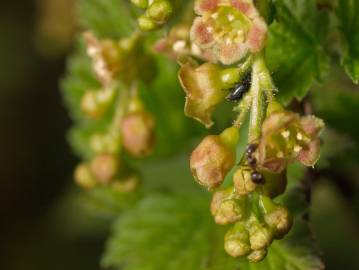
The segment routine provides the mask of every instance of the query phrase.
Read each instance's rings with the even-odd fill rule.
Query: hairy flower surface
[[[220,186],[223,182],[227,174],[233,166],[235,162],[235,149],[232,149],[230,144],[226,140],[223,135],[224,135],[229,133],[233,131],[229,128],[220,135],[210,135],[204,138],[203,140],[192,153],[190,160],[190,166],[193,174],[198,183],[211,189]],[[232,138],[234,142],[239,138],[234,136]]]
[[[197,0],[195,3],[195,11],[198,16],[194,21],[191,30],[191,38],[193,42],[203,49],[211,49],[218,60],[222,63],[227,65],[235,63],[239,61],[249,53],[256,53],[262,50],[267,37],[267,27],[265,22],[262,18],[251,0]]]
[[[203,123],[206,127],[210,127],[213,123],[211,116],[215,106],[224,100],[226,93],[222,89],[222,83],[220,79],[220,69],[217,65],[210,63],[206,63],[200,66],[191,61],[182,66],[179,72],[179,78],[183,88],[186,93],[185,114]]]
[[[290,162],[296,160],[307,166],[313,166],[319,158],[320,150],[320,141],[319,136],[324,127],[323,121],[313,116],[307,116],[301,117],[296,113],[288,111],[281,111],[270,114],[265,120],[262,127],[262,137],[261,137],[257,153],[259,166],[266,170],[278,173],[282,172]]]

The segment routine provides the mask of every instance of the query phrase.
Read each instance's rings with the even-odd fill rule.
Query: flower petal
[[[192,41],[202,47],[208,47],[212,45],[214,41],[214,39],[213,35],[209,30],[208,25],[203,21],[202,17],[196,17],[194,21],[191,29],[190,36]]]
[[[196,0],[195,3],[194,9],[197,15],[202,15],[207,12],[212,12],[217,9],[219,2],[219,0]]]

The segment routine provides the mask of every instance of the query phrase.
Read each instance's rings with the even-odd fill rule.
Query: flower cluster
[[[171,1],[165,0],[130,0],[134,5],[145,10],[144,14],[138,18],[138,23],[141,30],[146,31],[156,30],[162,26],[168,21],[172,14],[173,10]]]
[[[233,257],[247,257],[250,262],[258,262],[264,258],[273,240],[283,238],[292,227],[292,216],[287,208],[274,202],[274,198],[284,193],[287,185],[286,167],[291,163],[297,161],[306,166],[314,166],[319,157],[320,140],[319,136],[324,127],[323,121],[313,116],[302,116],[290,111],[286,111],[275,100],[273,92],[275,88],[261,52],[265,44],[267,33],[267,26],[251,0],[196,0],[194,10],[197,15],[191,28],[190,41],[201,49],[210,53],[212,59],[200,59],[206,63],[199,64],[191,58],[182,64],[179,73],[179,79],[186,94],[185,114],[210,127],[213,123],[211,116],[216,106],[227,99],[235,104],[233,109],[239,113],[236,123],[219,134],[206,136],[191,154],[190,165],[193,176],[199,184],[214,192],[211,205],[211,212],[216,223],[222,225],[232,224],[225,236],[225,251]],[[239,139],[238,129],[249,111],[250,112],[248,141],[246,151],[239,159],[236,154]],[[231,183],[225,188],[220,188],[226,179]]]
[[[75,171],[75,181],[84,188],[93,188],[99,185],[111,186],[115,190],[122,192],[131,192],[139,185],[139,178],[138,174],[123,157],[127,154],[136,158],[143,158],[152,152],[155,141],[154,131],[155,127],[155,120],[151,113],[146,110],[137,92],[138,81],[149,82],[154,75],[152,70],[144,71],[139,69],[142,65],[152,62],[152,58],[144,52],[142,39],[136,34],[129,38],[125,38],[118,41],[110,40],[99,40],[90,32],[86,32],[84,36],[88,55],[92,61],[93,72],[101,85],[100,89],[87,91],[82,98],[80,106],[84,114],[94,121],[100,121],[105,116],[111,120],[105,132],[100,134],[96,133],[91,136],[89,142],[93,155],[90,159],[80,164]]]

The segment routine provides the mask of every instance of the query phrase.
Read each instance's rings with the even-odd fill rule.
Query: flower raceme
[[[257,10],[252,0],[196,0],[195,5],[195,11],[198,16],[194,20],[191,31],[191,40],[202,49],[210,49],[218,60],[225,65],[233,64],[241,60],[249,53],[257,53],[261,51],[265,44],[267,36],[267,27],[265,22]]]

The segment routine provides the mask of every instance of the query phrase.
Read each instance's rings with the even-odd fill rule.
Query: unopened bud
[[[241,257],[247,255],[251,252],[251,248],[249,242],[249,236],[248,232],[243,224],[239,223],[238,223],[226,233],[224,246],[225,250],[230,256],[235,257]]]
[[[146,155],[150,154],[153,149],[154,144],[155,140],[154,135],[154,130],[155,122],[153,116],[149,113],[145,111],[140,111],[136,112],[132,112],[126,115],[123,119],[121,123],[121,130],[122,142],[125,149],[132,155],[136,157],[142,157]]]
[[[275,210],[265,215],[265,222],[273,229],[274,235],[276,239],[279,239],[283,237],[288,233],[292,226],[292,216],[286,207],[278,206]]]
[[[269,102],[267,109],[267,113],[266,111],[267,116],[268,116],[273,113],[277,112],[281,112],[285,110],[284,109],[283,106],[279,103],[275,101],[270,101],[272,102]]]
[[[97,156],[92,160],[91,165],[91,169],[94,175],[100,183],[106,184],[113,180],[119,169],[120,163],[118,159],[114,155],[106,154],[102,154]]]
[[[74,177],[76,183],[80,186],[87,189],[90,189],[96,186],[97,182],[89,167],[85,164],[79,164],[75,170]]]
[[[260,223],[255,223],[257,224],[252,224],[250,227],[250,244],[252,249],[255,250],[260,250],[269,247],[273,239],[273,237],[271,231]]]
[[[159,27],[158,26],[152,19],[145,15],[143,15],[138,18],[138,22],[139,28],[143,31],[150,31],[154,30]]]
[[[172,13],[172,6],[167,0],[164,0],[155,2],[152,5],[151,4],[147,10],[146,15],[160,25],[165,23],[169,18]]]
[[[256,185],[252,180],[252,171],[251,169],[247,167],[241,166],[235,173],[233,176],[233,182],[238,194],[242,195],[246,195],[255,190],[256,186]]]
[[[233,187],[228,188],[228,189],[216,192],[213,196],[211,204],[211,212],[215,219],[215,223],[224,225],[230,223],[236,222],[242,219],[245,214],[246,202],[246,198],[242,197],[235,193]]]
[[[258,262],[264,259],[267,254],[267,249],[262,249],[260,250],[255,250],[248,255],[247,257],[250,262]]]
[[[223,182],[227,174],[234,165],[235,161],[235,148],[228,147],[228,141],[223,140],[221,136],[211,135],[204,138],[203,140],[196,148],[192,153],[190,160],[190,165],[193,175],[198,182],[198,183],[211,189],[220,186]]]

